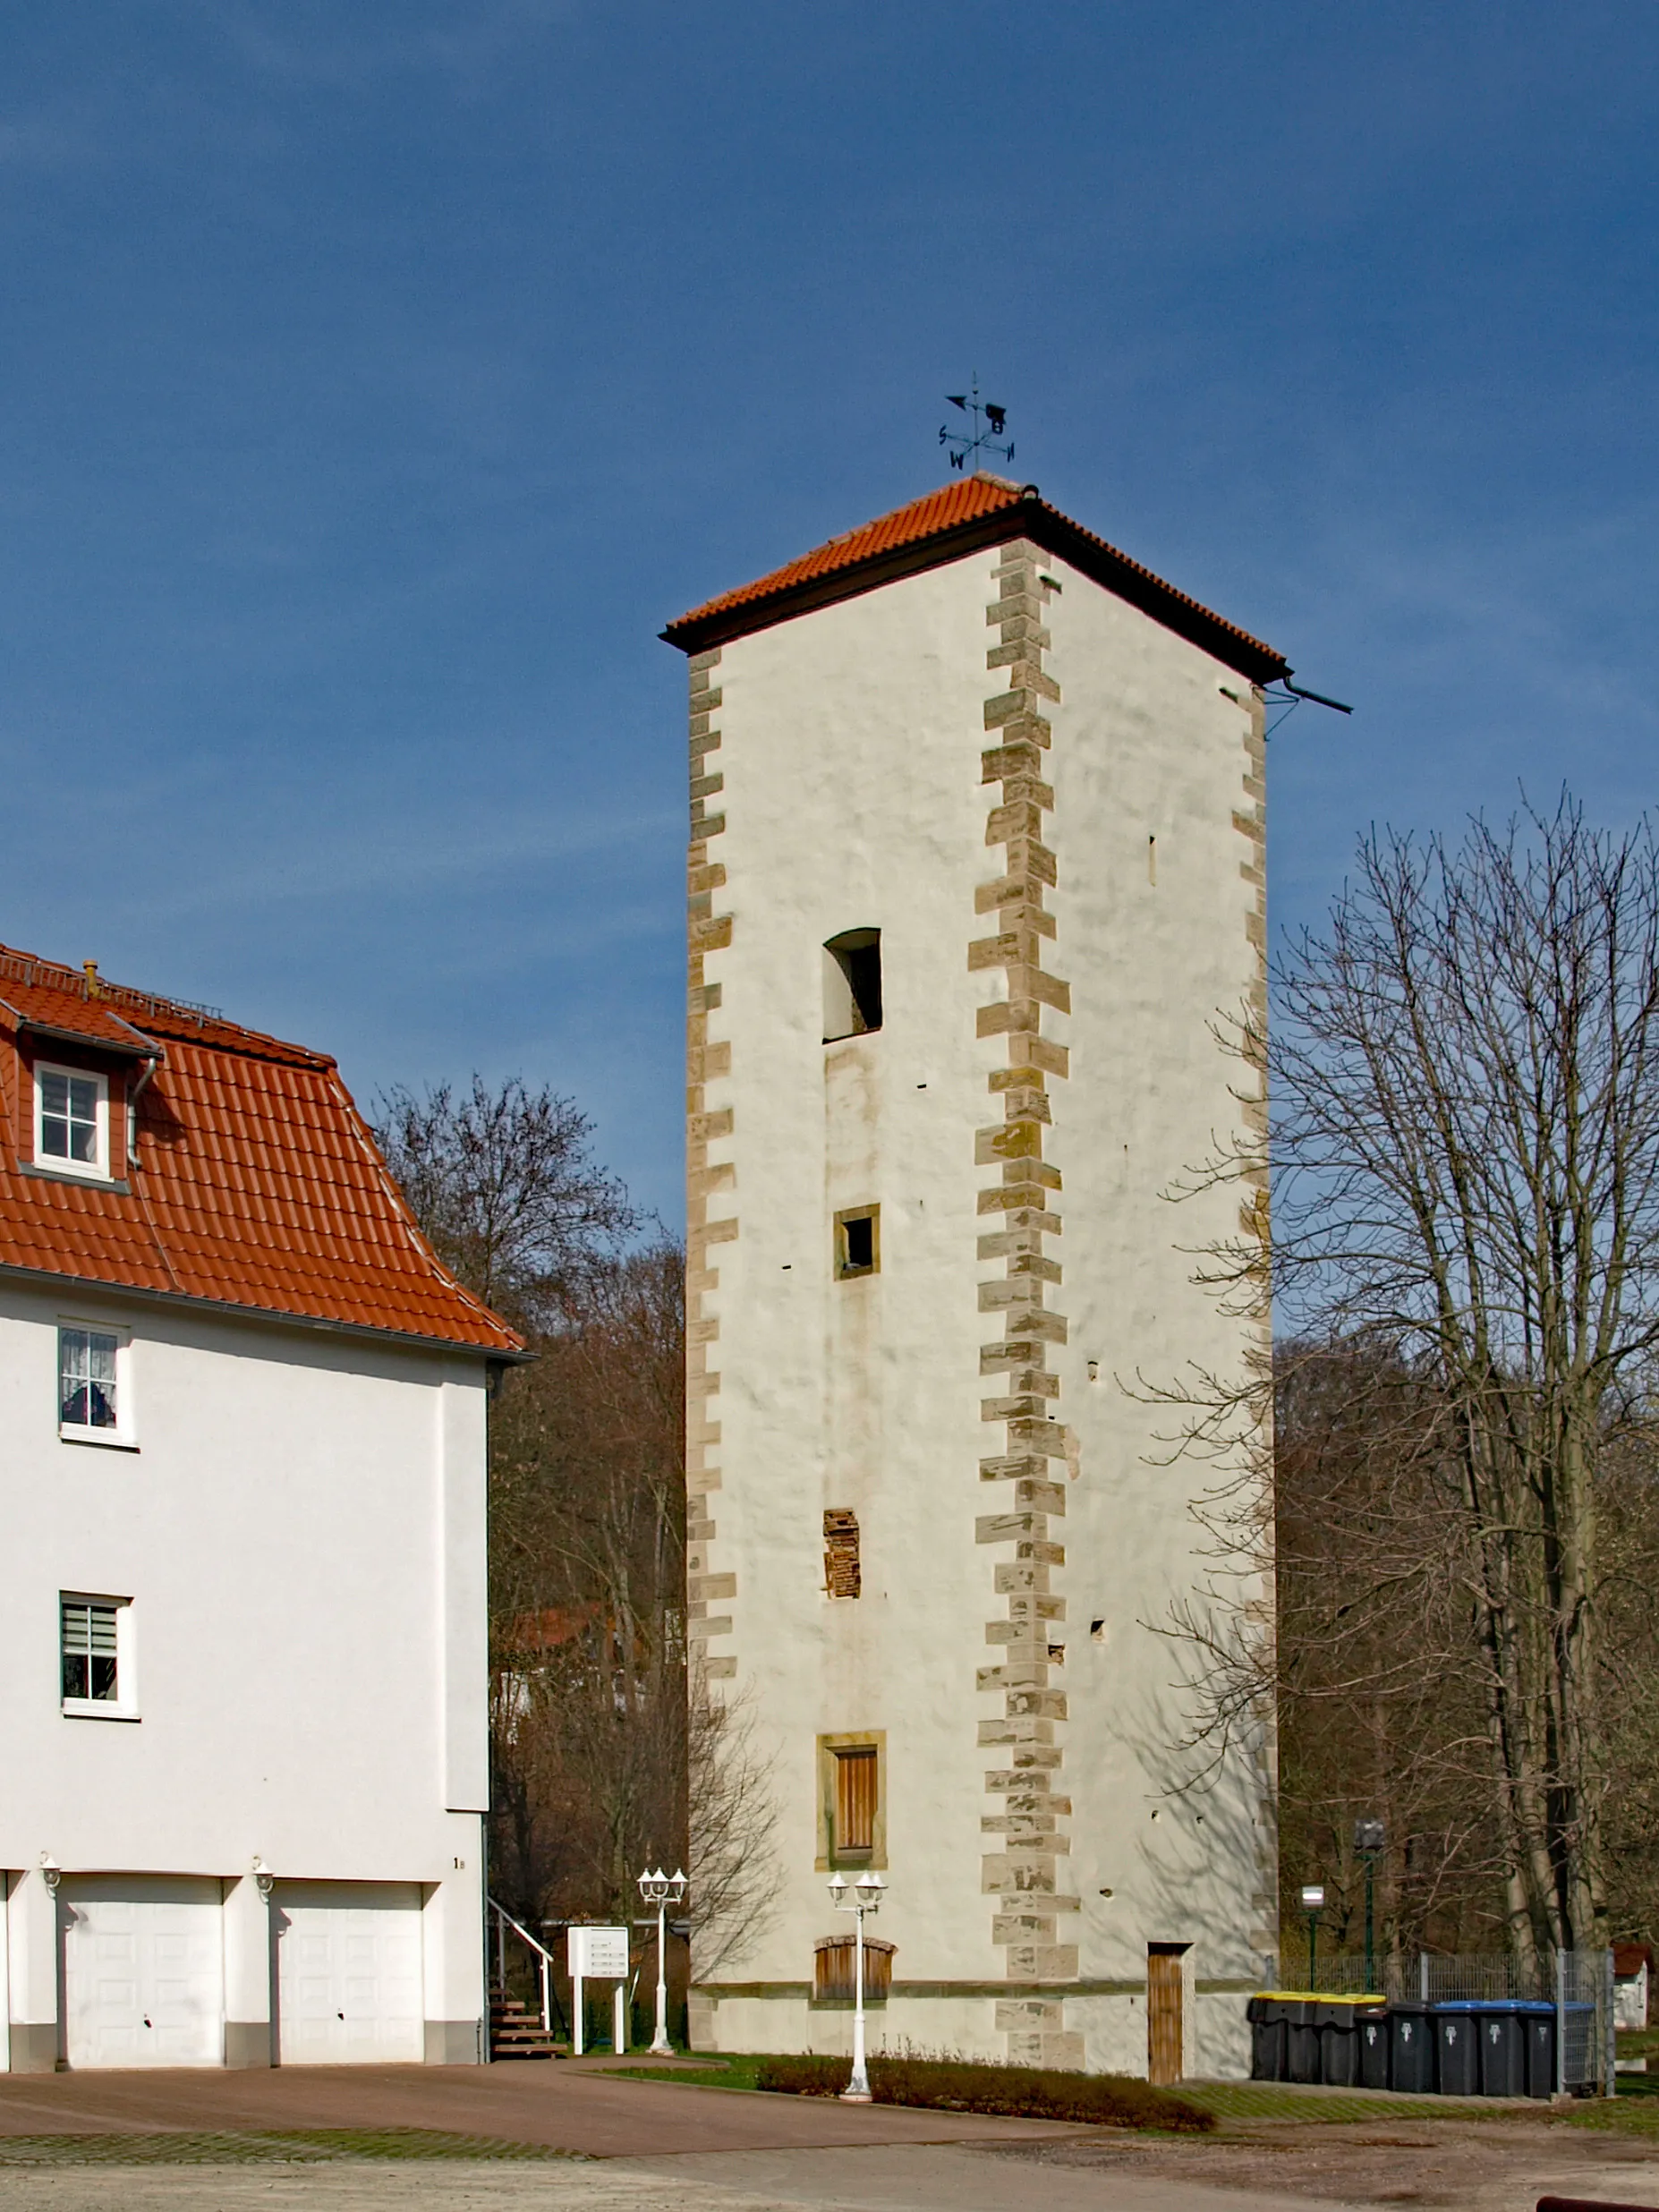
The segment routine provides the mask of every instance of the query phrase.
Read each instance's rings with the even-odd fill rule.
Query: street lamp
[[[838,1871],[828,1885],[835,1910],[852,1912],[855,1916],[854,2049],[851,2076],[842,2100],[864,2103],[872,2102],[866,2067],[864,1995],[864,1923],[865,1916],[879,1911],[886,1885],[876,1873],[868,1871],[860,1876],[848,1898],[848,1885]]]
[[[685,1898],[687,1884],[684,1872],[678,1870],[670,1877],[659,1868],[653,1873],[648,1869],[638,1877],[638,1884],[644,1904],[656,1909],[658,1968],[655,2038],[649,2049],[653,2055],[674,2055],[667,2025],[666,1911],[668,1905],[678,1905]]]
[[[1325,1892],[1323,1884],[1304,1885],[1300,1892],[1301,1905],[1307,1916],[1308,1932],[1308,1988],[1311,1994],[1315,1990],[1316,1936],[1319,1915],[1325,1903]]]
[[[1355,1825],[1355,1851],[1364,1863],[1365,1887],[1365,1950],[1367,1993],[1374,1992],[1376,1987],[1374,1963],[1374,1900],[1375,1865],[1386,1848],[1386,1825],[1380,1819],[1358,1819]]]

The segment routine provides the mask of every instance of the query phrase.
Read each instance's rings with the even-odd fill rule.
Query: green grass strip
[[[484,2136],[416,2129],[390,2128],[379,2130],[292,2129],[282,2131],[174,2131],[140,2133],[0,2135],[0,2167],[42,2166],[191,2165],[455,2161],[538,2162],[581,2157],[582,2154]]]

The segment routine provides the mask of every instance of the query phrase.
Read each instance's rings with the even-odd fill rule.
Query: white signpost
[[[583,1982],[591,1978],[616,1982],[613,2009],[613,2048],[619,2053],[625,2047],[625,2003],[629,1970],[629,1930],[625,1927],[571,1926],[567,1931],[567,1965],[572,1985],[573,2056],[583,2055]]]

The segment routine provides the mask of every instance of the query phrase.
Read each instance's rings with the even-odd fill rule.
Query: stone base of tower
[[[899,1990],[867,2013],[867,2045],[872,2056],[886,2051],[1144,2078],[1148,2070],[1145,1995],[1137,1987],[1014,1997],[983,1984],[970,1993],[909,1995]],[[814,2004],[798,1987],[780,1985],[774,1995],[750,1984],[730,1991],[692,1990],[690,2019],[693,2048],[711,2053],[777,2053],[850,2055],[853,2027],[851,2007]],[[1245,2080],[1250,2075],[1250,2038],[1245,2010],[1248,1992],[1242,1988],[1211,1990],[1198,1986],[1187,2012],[1183,2071],[1193,2079]]]

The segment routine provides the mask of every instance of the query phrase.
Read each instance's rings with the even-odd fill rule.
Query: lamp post
[[[1325,1902],[1325,1892],[1323,1884],[1304,1885],[1300,1892],[1301,1905],[1307,1916],[1308,1936],[1308,1988],[1311,1994],[1315,1990],[1316,1944],[1318,1919]]]
[[[667,2013],[668,1996],[666,1971],[666,1909],[670,1904],[677,1906],[685,1898],[687,1884],[684,1872],[678,1870],[670,1877],[659,1868],[653,1873],[648,1869],[638,1877],[638,1884],[643,1902],[657,1910],[657,1997],[655,2038],[649,2048],[653,2055],[673,2055],[673,2048],[668,2034]]]
[[[835,1910],[852,1912],[855,1916],[854,2048],[851,2076],[842,2101],[872,2102],[867,2073],[865,2045],[864,1922],[866,1915],[879,1911],[886,1886],[876,1873],[866,1870],[853,1886],[849,1901],[848,1885],[838,1871],[828,1885]]]
[[[1386,1829],[1383,1821],[1376,1819],[1359,1819],[1355,1824],[1355,1849],[1365,1867],[1365,1943],[1366,1987],[1367,1994],[1375,1992],[1374,1903],[1375,1864],[1386,1849]]]

